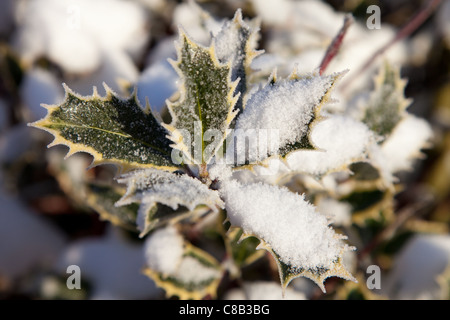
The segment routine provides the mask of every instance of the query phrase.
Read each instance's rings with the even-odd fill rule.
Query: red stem
[[[342,44],[342,42],[347,31],[351,24],[354,20],[352,16],[349,14],[345,16],[344,23],[338,34],[335,37],[332,42],[329,46],[323,58],[319,68],[319,74],[322,75],[330,62],[337,54]]]
[[[343,92],[348,86],[357,76],[361,74],[381,55],[388,49],[397,42],[408,36],[420,27],[435,10],[442,0],[430,0],[411,20],[397,32],[396,36],[383,46],[376,51],[362,66],[358,71],[354,73],[352,77],[348,78],[346,82],[341,86]]]

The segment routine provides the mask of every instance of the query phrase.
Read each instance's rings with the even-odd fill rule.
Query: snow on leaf
[[[217,260],[204,251],[183,240],[172,225],[163,229],[157,230],[149,236],[146,242],[145,251],[147,266],[143,272],[154,281],[156,285],[164,289],[167,297],[178,296],[180,300],[195,299],[201,299],[208,295],[214,298],[217,294],[217,289],[222,275],[222,271],[220,265]]]
[[[291,153],[285,158],[291,170],[299,172],[308,173],[315,175],[322,175],[332,171],[341,170],[345,170],[347,166],[359,160],[364,160],[366,152],[372,140],[373,134],[364,124],[349,117],[335,115],[337,116],[331,116],[317,124],[312,131],[311,135],[311,139],[320,150],[301,150]]]
[[[223,207],[223,202],[220,198],[218,192],[210,189],[204,184],[196,179],[186,175],[172,173],[156,169],[147,169],[143,170],[137,170],[123,175],[118,178],[119,183],[127,184],[127,191],[123,197],[117,202],[118,206],[126,205],[135,202],[139,202],[140,206],[138,214],[138,225],[142,237],[156,223],[165,215],[167,220],[167,215],[173,214],[174,217],[184,213],[182,209],[175,213],[174,210],[178,210],[180,206],[192,211],[198,206],[202,205],[206,206],[212,210],[217,211],[217,207]],[[156,204],[160,204],[171,208],[172,212],[166,210]]]
[[[205,206],[200,206],[191,211],[185,207],[181,206],[174,210],[170,207],[159,203],[141,203],[137,212],[136,223],[137,227],[140,232],[139,237],[144,237],[148,233],[162,225],[169,223],[175,223],[181,220],[188,219],[192,220],[211,210]]]
[[[175,142],[174,148],[183,151],[188,161],[197,164],[208,163],[222,144],[228,128],[236,113],[233,109],[239,96],[234,94],[238,80],[231,82],[231,63],[222,64],[218,61],[213,44],[207,49],[190,40],[180,28],[180,38],[178,44],[178,60],[172,63],[181,78],[180,97],[175,103],[168,102],[168,108],[172,117],[172,122],[165,126],[171,133],[171,140]],[[214,137],[213,148],[208,156],[205,152],[205,134],[209,129],[219,133],[220,137]],[[183,134],[186,130],[189,134],[188,138]],[[190,150],[193,144],[195,150]],[[184,141],[186,138],[191,141]]]
[[[253,59],[263,52],[255,50],[258,27],[256,26],[252,27],[251,24],[256,25],[252,20],[248,25],[243,19],[241,10],[237,10],[233,19],[225,22],[222,28],[218,34],[214,36],[213,40],[217,56],[220,62],[224,63],[231,62],[231,80],[234,81],[240,79],[235,91],[241,93],[235,107],[241,111],[244,109],[243,102],[244,96],[247,91],[250,71],[250,65]]]
[[[324,292],[323,282],[327,277],[336,276],[351,280],[355,280],[342,264],[342,256],[345,251],[351,249],[341,240],[345,238],[335,233],[324,216],[316,212],[314,206],[304,200],[304,196],[293,193],[285,188],[259,183],[244,185],[236,181],[231,180],[224,183],[221,191],[226,203],[227,216],[232,225],[242,228],[244,232],[243,239],[247,236],[254,236],[261,240],[259,247],[268,250],[276,260],[279,268],[280,280],[284,290],[292,279],[301,276],[307,277],[316,282]],[[281,202],[284,207],[279,207]]]
[[[261,140],[247,148],[245,144],[236,143],[234,151],[237,155],[249,153],[247,160],[251,163],[277,153],[284,157],[291,152],[300,149],[316,149],[314,143],[310,141],[311,130],[316,121],[320,119],[320,112],[321,106],[328,102],[333,86],[344,73],[338,73],[322,76],[315,74],[299,77],[295,70],[289,78],[280,80],[273,74],[266,85],[255,92],[248,98],[245,109],[237,118],[235,139],[241,140],[252,130],[260,131],[269,130],[276,133],[278,146],[269,148],[263,145],[267,141]],[[234,150],[227,149],[227,153]],[[268,150],[267,154],[263,153]]]
[[[414,160],[422,156],[421,149],[428,147],[433,136],[432,130],[429,124],[424,120],[412,115],[407,115],[397,124],[389,137],[385,140],[381,146],[381,151],[384,156],[386,162],[385,164],[392,173],[404,170],[411,170]]]
[[[165,137],[167,133],[160,123],[148,109],[144,111],[140,106],[134,93],[129,99],[122,99],[105,86],[107,93],[106,97],[99,97],[95,88],[93,96],[85,97],[77,95],[64,85],[66,93],[65,99],[62,104],[54,106],[45,106],[48,112],[46,117],[29,125],[48,131],[56,137],[49,147],[60,144],[70,147],[67,157],[77,152],[85,152],[90,154],[94,157],[92,165],[111,163],[117,165],[125,171],[138,167],[155,167],[172,171],[177,167],[171,162],[170,153],[170,141]]]

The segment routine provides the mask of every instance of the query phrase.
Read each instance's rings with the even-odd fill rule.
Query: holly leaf
[[[236,87],[236,94],[240,93],[236,106],[239,111],[243,111],[244,107],[243,100],[249,86],[250,65],[254,58],[263,53],[263,50],[255,50],[258,33],[259,29],[257,21],[244,22],[241,10],[237,10],[233,19],[225,22],[220,31],[214,36],[213,41],[217,57],[221,63],[231,62],[231,81],[239,81]]]
[[[237,161],[239,165],[255,163],[276,154],[284,158],[291,152],[302,149],[317,150],[310,138],[311,132],[315,123],[320,120],[320,111],[322,106],[330,100],[331,91],[337,81],[345,73],[337,73],[330,75],[324,75],[312,74],[304,76],[298,76],[296,69],[288,78],[279,80],[273,72],[266,85],[253,93],[247,100],[244,111],[237,118],[233,139],[227,148],[227,158],[229,153],[238,157],[245,155],[245,159]],[[247,147],[246,138],[250,141]]]
[[[374,81],[375,87],[366,106],[364,108],[362,120],[369,128],[380,136],[384,138],[389,135],[400,121],[407,114],[406,109],[410,104],[412,100],[404,98],[404,90],[406,85],[406,81],[401,79],[400,74],[400,70],[385,62]]]
[[[216,211],[224,206],[218,192],[210,189],[200,181],[185,174],[178,174],[156,169],[147,169],[143,170],[138,170],[124,174],[118,178],[118,182],[127,185],[127,190],[123,197],[115,205],[121,206],[136,202],[140,204],[137,220],[139,229],[142,237],[144,235],[157,225],[162,220],[169,220],[169,217],[175,218],[190,212],[192,215],[195,209],[200,206],[205,206],[211,210]]]
[[[143,110],[140,106],[135,93],[127,99],[122,99],[105,85],[107,93],[106,97],[100,97],[95,88],[92,96],[86,97],[77,95],[64,85],[66,93],[64,101],[59,105],[43,105],[48,111],[46,117],[29,125],[50,132],[55,138],[49,147],[60,144],[70,147],[66,158],[77,152],[86,152],[93,156],[92,166],[108,163],[116,164],[122,171],[128,171],[134,168],[153,167],[171,171],[177,170],[177,166],[172,163],[170,141],[166,137],[166,131],[152,113],[149,107]]]
[[[240,274],[240,270],[245,267],[251,264],[264,256],[264,252],[256,250],[259,243],[258,239],[250,237],[243,237],[243,229],[236,227],[231,227],[224,236],[225,244],[228,255],[232,258],[235,268],[230,268],[230,275],[237,278],[241,276]]]
[[[115,225],[119,226],[132,231],[137,231],[136,226],[136,218],[139,205],[134,203],[120,207],[115,206],[115,204],[123,195],[126,192],[120,188],[98,183],[89,183],[87,186],[87,196],[86,198],[87,204],[99,214],[101,219],[108,221]]]
[[[215,298],[217,294],[217,289],[223,274],[222,268],[216,259],[206,252],[183,240],[180,234],[172,227],[168,227],[164,229],[159,229],[150,235],[146,243],[146,251],[147,265],[143,272],[154,281],[156,285],[164,289],[167,297],[178,296],[180,300],[195,299],[201,299],[207,296]]]
[[[231,82],[231,63],[223,64],[218,61],[213,44],[207,48],[200,46],[188,38],[184,31],[180,29],[180,37],[177,48],[179,60],[171,62],[181,79],[180,94],[179,100],[175,102],[167,102],[172,119],[172,123],[164,125],[171,133],[170,139],[176,143],[172,147],[183,152],[183,163],[207,164],[221,146],[226,136],[228,127],[238,111],[234,109],[240,94],[234,95],[238,81]],[[207,147],[205,142],[214,139]]]
[[[170,223],[174,223],[186,219],[194,219],[202,215],[207,213],[211,210],[208,206],[202,205],[197,206],[194,210],[190,210],[182,205],[175,210],[168,206],[160,203],[141,203],[137,212],[136,222],[138,230],[140,231],[139,237],[143,237],[157,227]]]
[[[284,291],[291,280],[297,277],[303,276],[311,279],[325,292],[323,281],[328,277],[335,276],[350,280],[355,280],[342,264],[342,257],[345,251],[352,249],[343,242],[344,237],[335,233],[324,216],[315,211],[315,207],[306,201],[304,197],[290,191],[286,188],[260,183],[243,184],[233,180],[225,182],[221,190],[226,204],[227,216],[232,226],[242,227],[244,233],[241,239],[253,236],[261,241],[257,249],[264,249],[270,252],[277,262],[280,276],[281,286]],[[283,207],[278,206],[283,202]]]

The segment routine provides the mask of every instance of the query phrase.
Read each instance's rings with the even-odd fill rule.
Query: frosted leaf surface
[[[304,200],[304,196],[293,193],[285,188],[259,183],[244,185],[232,180],[224,183],[221,191],[225,199],[227,214],[232,226],[237,226],[243,229],[245,234],[255,236],[262,241],[261,246],[271,252],[277,260],[283,288],[294,278],[302,275],[310,278],[314,281],[324,290],[323,283],[324,279],[330,276],[341,276],[348,279],[353,279],[341,264],[341,256],[347,247],[333,229],[329,227],[327,219],[316,211],[313,205]]]
[[[150,167],[154,166],[171,170],[175,169],[170,157],[171,148],[170,141],[166,137],[167,132],[149,110],[143,110],[140,106],[135,95],[127,99],[122,99],[108,88],[106,97],[101,97],[95,92],[91,97],[83,97],[75,94],[69,88],[65,86],[66,94],[65,99],[60,105],[46,106],[48,112],[46,117],[29,125],[48,131],[56,137],[50,146],[61,144],[68,146],[70,150],[67,156],[77,152],[87,152],[94,157],[94,165],[105,163],[113,163],[125,170],[131,167]]]
[[[271,79],[264,87],[257,91],[248,99],[245,109],[239,116],[237,120],[235,129],[243,132],[236,134],[237,139],[243,138],[238,135],[243,134],[249,130],[269,130],[277,132],[279,150],[282,156],[293,150],[303,148],[313,148],[309,141],[310,128],[312,124],[317,117],[321,104],[326,102],[331,88],[336,80],[341,74],[334,74],[323,76],[313,75],[301,77],[294,77],[277,81]],[[245,144],[241,144],[237,146],[237,155],[247,152]],[[251,149],[256,147],[261,148],[265,146],[259,145],[254,146],[250,146],[249,153],[254,153]],[[248,161],[255,161],[251,157]]]
[[[215,54],[213,47],[205,48],[190,40],[184,32],[180,29],[180,37],[177,50],[178,60],[172,63],[180,78],[180,98],[175,102],[168,102],[168,108],[172,117],[172,122],[165,126],[171,133],[170,139],[175,142],[174,148],[184,152],[188,162],[197,164],[209,162],[225,137],[227,129],[237,113],[233,110],[238,98],[234,93],[238,82],[230,82],[231,71],[229,65],[220,64]],[[208,155],[204,152],[206,147],[204,141],[206,140],[205,135],[214,131],[214,142],[209,145],[213,147]]]
[[[123,198],[118,203],[119,206],[133,202],[140,202],[141,204],[152,205],[157,203],[161,203],[175,210],[180,206],[186,207],[190,210],[194,210],[197,205],[206,205],[212,209],[217,211],[217,207],[223,207],[223,203],[219,196],[219,192],[209,189],[206,185],[194,178],[184,175],[179,175],[164,171],[155,169],[148,169],[144,170],[137,170],[121,176],[117,182],[127,184],[127,191]]]
[[[202,250],[193,246],[189,243],[184,241],[182,237],[173,226],[168,226],[163,229],[159,229],[150,235],[145,244],[145,255],[147,263],[147,268],[143,269],[145,274],[155,281],[156,284],[164,289],[168,297],[175,295],[182,300],[189,299],[201,299],[207,295],[215,296],[218,284],[222,276],[221,268],[218,262],[211,256]]]
[[[318,214],[313,206],[304,200],[304,196],[293,193],[286,189],[275,186],[266,185],[261,183],[256,184],[242,185],[235,181],[228,181],[224,186],[223,190],[226,200],[226,207],[229,219],[232,224],[243,228],[246,233],[257,235],[266,241],[280,256],[281,260],[286,263],[294,266],[313,269],[323,267],[329,267],[332,261],[337,258],[343,245],[340,240],[336,239],[334,231],[329,227],[326,218]],[[280,209],[280,203],[285,205]]]
[[[256,32],[260,29],[256,27],[254,22],[247,23],[243,21],[241,10],[238,10],[232,20],[226,21],[218,34],[214,36],[213,40],[217,56],[220,62],[224,63],[231,62],[231,80],[235,81],[239,79],[236,89],[236,92],[240,92],[241,94],[235,107],[243,111],[243,101],[244,95],[247,91],[248,84],[247,73],[252,60],[262,52],[255,51],[256,45]]]
[[[330,116],[330,117],[318,123],[314,128],[311,135],[311,140],[321,150],[303,150],[291,153],[287,158],[287,162],[292,170],[318,175],[327,173],[332,170],[342,169],[354,161],[363,158],[365,152],[372,140],[372,133],[364,124],[351,118],[343,116]]]

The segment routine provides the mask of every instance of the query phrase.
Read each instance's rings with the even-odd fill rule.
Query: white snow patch
[[[0,191],[0,244],[0,275],[8,280],[13,282],[21,277],[27,276],[30,272],[39,270],[39,268],[46,269],[54,263],[64,248],[66,240],[61,231],[27,207],[15,197]]]
[[[426,147],[427,141],[428,143],[433,136],[433,132],[429,124],[424,120],[416,117],[412,115],[408,115],[407,117],[400,121],[386,141],[382,144],[381,149],[390,172],[394,173],[403,170],[411,170],[414,161],[420,154],[422,148]]]
[[[284,299],[282,295],[282,290],[279,283],[267,281],[257,281],[253,282],[244,282],[243,288],[229,290],[225,296],[225,300],[306,300],[305,294],[297,291],[290,287],[286,288]]]
[[[270,245],[274,251],[278,254],[283,262],[297,268],[309,268],[314,269],[322,267],[331,267],[333,261],[338,258],[344,245],[338,238],[335,233],[328,225],[327,219],[316,211],[313,205],[304,200],[304,195],[299,195],[290,191],[286,188],[259,183],[244,185],[232,180],[224,183],[221,191],[226,201],[226,208],[228,216],[232,225],[242,227],[244,232],[256,235]]]
[[[158,230],[157,230],[150,235],[146,241],[145,246],[145,255],[147,266],[153,270],[166,274],[174,274],[178,268],[184,252],[184,242],[182,237],[172,225]]]
[[[450,266],[450,237],[447,235],[423,235],[415,235],[405,246],[397,256],[394,262],[394,266],[381,287],[384,293],[388,295],[391,299],[430,299],[434,300],[448,297],[441,297],[441,292],[437,280],[438,276],[444,272],[445,268]]]
[[[352,222],[351,215],[351,205],[347,203],[341,202],[331,198],[327,198],[320,200],[317,206],[317,210],[331,220],[331,224],[338,226],[350,226]]]
[[[366,125],[349,117],[336,115],[319,122],[313,128],[311,136],[311,141],[321,150],[304,150],[293,152],[287,157],[287,162],[291,170],[314,174],[324,174],[331,170],[340,169],[344,166],[354,161],[363,157],[365,152],[372,140],[372,134]]]
[[[177,82],[179,77],[171,65],[164,59],[153,64],[143,71],[137,83],[137,95],[140,102],[141,106],[146,107],[146,97],[153,111],[160,112],[165,105],[166,99],[169,99],[172,94],[177,91]]]
[[[51,73],[43,69],[35,68],[26,72],[20,90],[21,96],[26,106],[31,113],[31,117],[30,121],[34,121],[46,117],[47,111],[41,104],[53,105],[62,102],[64,95],[63,88],[60,81]]]
[[[80,267],[82,279],[89,282],[92,288],[89,299],[151,299],[162,293],[149,278],[143,275],[141,271],[145,264],[145,259],[143,253],[143,245],[128,241],[124,235],[120,234],[120,230],[110,226],[105,235],[100,237],[85,238],[74,242],[69,246],[61,257],[56,265],[57,270],[64,275],[69,265],[76,265]]]

